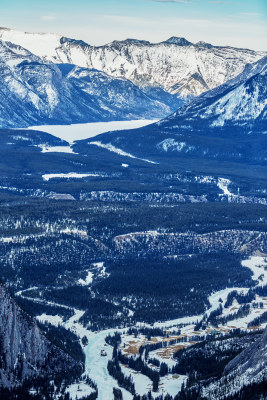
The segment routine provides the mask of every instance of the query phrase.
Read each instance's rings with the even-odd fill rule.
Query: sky
[[[217,45],[228,45],[259,50],[267,50],[267,0],[0,0],[0,26],[30,32],[52,32],[69,37],[83,40],[92,45],[101,45],[116,40],[123,40],[127,38],[143,39],[153,42],[163,41],[172,36],[184,37],[193,42],[204,41]]]

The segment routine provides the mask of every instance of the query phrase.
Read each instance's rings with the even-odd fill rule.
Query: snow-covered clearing
[[[46,174],[42,175],[42,177],[44,181],[48,181],[52,179],[58,178],[63,179],[80,179],[88,177],[101,177],[101,175],[97,174],[87,173],[89,174],[83,173],[85,174],[79,173],[71,172],[69,173],[62,173],[50,174]]]
[[[42,153],[58,152],[63,153],[76,154],[71,147],[72,146],[50,146],[52,147],[46,146],[40,146],[42,149]]]
[[[253,273],[252,279],[255,280],[259,280],[259,284],[257,285],[262,286],[267,285],[267,257],[253,256],[248,259],[242,261],[242,265],[245,267],[249,268]]]
[[[87,275],[85,279],[79,279],[78,282],[80,285],[84,286],[88,286],[93,283],[93,278],[94,274],[90,271],[87,271]]]
[[[53,315],[48,315],[43,313],[42,315],[36,317],[39,322],[43,323],[47,322],[51,324],[52,325],[56,326],[64,324],[63,323],[63,319],[59,315],[51,316]]]
[[[212,312],[218,309],[220,305],[220,303],[223,307],[225,303],[228,295],[230,293],[233,291],[237,291],[238,293],[242,293],[246,294],[248,290],[247,288],[233,287],[235,288],[227,288],[217,292],[213,293],[209,296],[209,301],[211,305],[210,309],[206,312],[206,315],[209,316],[211,312]]]
[[[34,130],[44,131],[70,143],[71,143],[77,140],[81,140],[94,137],[102,133],[110,131],[121,130],[126,130],[133,129],[148,125],[152,123],[156,122],[156,120],[130,120],[128,121],[113,121],[109,122],[87,123],[83,124],[63,125],[52,125],[34,126],[27,128]]]
[[[159,387],[159,394],[161,394],[165,395],[168,393],[173,397],[177,395],[177,394],[181,389],[183,383],[186,383],[187,379],[187,377],[182,375],[165,375],[167,376],[161,378],[160,380]]]
[[[122,365],[121,366],[122,372],[123,372],[125,376],[132,376],[135,385],[135,389],[137,394],[142,396],[143,394],[147,393],[151,390],[152,392],[152,381],[146,376],[126,366]]]
[[[223,192],[224,193],[219,196],[227,195],[225,196],[234,196],[234,194],[229,191],[228,186],[230,185],[231,181],[228,179],[222,178],[218,178],[218,182],[217,184],[218,188],[222,190]]]
[[[66,390],[66,392],[70,394],[70,398],[73,400],[78,400],[85,397],[85,396],[89,396],[90,394],[94,392],[94,389],[90,387],[90,386],[83,382],[78,383],[80,384],[73,384],[69,386]]]

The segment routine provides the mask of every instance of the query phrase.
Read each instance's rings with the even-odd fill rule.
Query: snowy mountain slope
[[[0,38],[21,45],[40,57],[58,63],[69,63],[88,68],[92,68],[103,71],[110,75],[117,77],[125,77],[140,87],[159,87],[170,93],[184,98],[198,95],[203,92],[216,87],[239,74],[247,63],[252,63],[263,57],[264,53],[246,49],[240,49],[227,46],[225,47],[213,46],[204,42],[192,43],[183,38],[173,37],[163,42],[154,44],[149,42],[132,39],[121,41],[114,41],[103,46],[92,46],[82,41],[71,39],[57,35],[49,34],[26,33],[0,28]]]
[[[127,119],[134,119],[139,116],[156,118],[160,115],[167,115],[173,107],[171,107],[151,98],[140,90],[140,89],[129,81],[123,78],[115,79],[105,73],[96,70],[78,67],[76,66],[70,66],[71,70],[66,77],[68,80],[75,88],[84,93],[97,98],[99,103],[99,107],[104,111],[108,111],[113,115],[115,119],[118,119],[120,115],[127,115]],[[65,64],[57,66],[61,69]]]
[[[157,118],[171,112],[169,107],[150,98],[132,83],[125,79],[110,77],[102,72],[76,68],[71,65],[62,65],[58,66],[52,63],[48,63],[19,46],[8,42],[0,41],[0,127],[23,127],[48,123],[61,124],[84,122],[149,118]]]
[[[261,398],[256,391],[257,387],[266,388],[267,382],[267,329],[266,329],[262,336],[256,342],[252,344],[236,357],[226,366],[223,377],[217,382],[211,384],[206,388],[203,389],[203,395],[211,400],[216,399],[225,399],[232,398],[233,395],[241,392],[245,398],[249,398],[249,395],[254,392],[255,399]],[[249,387],[250,391],[245,387]]]
[[[199,118],[198,126],[201,128],[201,123],[204,129],[208,128],[217,128],[231,126],[243,126],[249,130],[253,130],[253,126],[266,122],[267,116],[267,57],[265,57],[253,64],[248,64],[245,68],[243,72],[236,77],[215,89],[203,94],[189,104],[184,106],[167,119],[163,120],[157,124],[161,127],[168,127],[169,124],[173,130],[176,123],[178,127],[187,122],[187,129],[190,129],[191,122]],[[265,126],[264,133],[266,128],[266,124]]]
[[[221,86],[201,95],[190,103],[182,107],[172,115],[152,125],[132,131],[116,132],[103,134],[93,139],[105,144],[115,145],[125,151],[130,150],[139,156],[146,157],[152,160],[160,162],[164,159],[171,157],[172,161],[181,164],[183,160],[190,170],[195,161],[201,159],[208,159],[241,162],[251,162],[263,165],[266,161],[266,139],[267,115],[267,83],[266,79],[267,69],[267,56],[255,63],[247,66],[239,76]]]

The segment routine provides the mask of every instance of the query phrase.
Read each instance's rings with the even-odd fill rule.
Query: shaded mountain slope
[[[203,390],[203,395],[211,400],[216,399],[248,399],[265,399],[267,392],[267,328],[259,339],[248,347],[227,364],[224,371],[223,377],[217,382],[211,384]]]
[[[102,72],[94,70],[83,69],[70,65],[59,67],[52,63],[48,63],[19,46],[8,42],[0,41],[0,127],[26,127],[31,125],[50,124],[64,124],[88,122],[150,118],[157,118],[168,114],[171,108],[162,103],[155,101],[126,79],[113,78]]]

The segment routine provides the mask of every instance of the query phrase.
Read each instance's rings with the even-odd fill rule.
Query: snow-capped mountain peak
[[[197,96],[224,83],[241,73],[247,63],[252,63],[263,57],[266,53],[245,49],[240,49],[227,46],[221,47],[202,42],[193,44],[183,37],[172,37],[162,43],[151,43],[147,41],[134,39],[127,39],[123,41],[114,41],[104,46],[92,46],[83,41],[52,34],[24,33],[0,28],[0,38],[20,45],[43,59],[57,63],[70,63],[81,67],[100,70],[114,77],[123,77],[131,81],[140,88],[160,88],[179,97],[185,98]]]
[[[167,40],[161,43],[172,44],[174,44],[180,46],[189,46],[194,44],[190,42],[186,39],[182,37],[177,37],[173,36]]]

